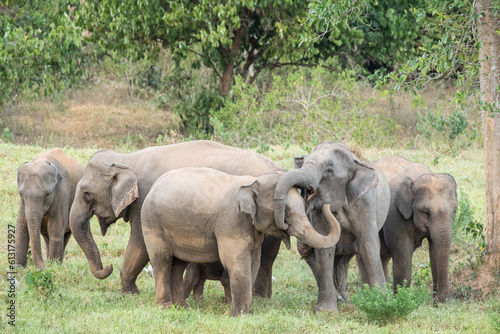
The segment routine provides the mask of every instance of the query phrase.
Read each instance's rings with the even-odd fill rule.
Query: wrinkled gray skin
[[[208,141],[193,141],[177,144],[148,148],[134,153],[124,154],[111,151],[103,151],[95,154],[89,161],[85,169],[83,178],[78,184],[70,218],[70,227],[76,240],[88,259],[91,271],[96,278],[104,279],[112,273],[112,266],[103,267],[98,249],[90,230],[90,218],[95,214],[98,218],[103,236],[110,225],[120,218],[130,222],[131,232],[120,273],[122,293],[139,293],[135,280],[149,260],[142,234],[140,212],[145,198],[156,179],[169,170],[186,167],[209,167],[236,175],[250,175],[257,176],[282,170],[273,161],[258,154]],[[270,297],[272,289],[272,266],[280,246],[280,238],[266,237],[264,241],[262,263],[254,289],[255,294]]]
[[[32,255],[35,265],[39,270],[44,270],[45,266],[42,256],[40,233],[43,236],[47,250],[47,258],[63,261],[64,251],[71,235],[69,224],[69,215],[74,196],[76,186],[83,174],[85,165],[65,154],[61,149],[56,148],[40,154],[31,162],[25,163],[18,168],[17,184],[20,197],[20,204],[16,228],[16,239],[15,264],[22,266],[27,266],[27,258],[28,246],[31,245]]]
[[[307,189],[306,195],[307,207],[314,228],[322,234],[329,233],[321,207],[324,203],[329,204],[332,212],[336,215],[342,229],[340,240],[336,247],[325,249],[316,249],[310,245],[298,242],[298,251],[311,268],[318,285],[318,296],[316,311],[337,311],[337,289],[345,298],[345,283],[349,261],[356,254],[360,255],[359,268],[362,282],[383,287],[385,282],[383,269],[379,254],[380,246],[378,232],[382,227],[388,212],[390,201],[390,192],[388,183],[382,172],[362,162],[343,144],[328,142],[324,142],[316,147],[312,153],[295,159],[295,169],[286,173],[277,184],[275,196],[277,205],[275,212],[277,225],[283,229],[283,213],[284,195],[293,185]]]
[[[234,316],[248,313],[252,297],[252,287],[260,267],[261,247],[265,234],[280,238],[294,236],[301,241],[319,248],[328,248],[337,243],[340,233],[340,226],[326,204],[329,233],[326,237],[316,232],[307,218],[303,199],[296,188],[288,190],[285,218],[287,225],[287,231],[280,230],[274,222],[274,191],[281,173],[268,174],[257,177],[249,176],[234,176],[209,168],[184,168],[167,172],[155,182],[145,200],[141,212],[143,235],[154,273],[156,294],[156,301],[166,309],[176,304],[187,307],[184,297],[182,274],[188,262],[201,263],[212,263],[220,260],[229,275],[232,305],[230,313]]]
[[[393,262],[393,281],[395,291],[406,279],[407,285],[411,283],[412,256],[416,248],[420,247],[423,239],[427,238],[429,245],[430,258],[433,281],[433,289],[436,301],[443,302],[448,298],[450,293],[449,272],[449,264],[454,214],[457,207],[456,188],[456,182],[450,174],[436,174],[430,171],[425,165],[413,162],[400,157],[389,157],[376,161],[374,164],[382,169],[390,183],[392,201],[387,219],[381,232],[382,251],[381,255],[385,273],[387,278],[388,262],[392,256]]]
[[[202,263],[189,263],[186,267],[183,280],[184,288],[184,299],[187,299],[192,291],[194,299],[198,301],[202,299],[205,280],[219,280],[224,288],[226,302],[231,302],[231,295],[228,271],[225,270],[221,262],[217,262],[215,263],[208,264]]]

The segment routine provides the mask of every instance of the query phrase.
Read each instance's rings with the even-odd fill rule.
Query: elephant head
[[[453,177],[448,174],[424,174],[419,177],[413,182],[409,177],[402,181],[396,193],[395,203],[400,213],[406,220],[410,220],[423,235],[428,237],[432,273],[434,285],[434,292],[437,300],[441,302],[448,298],[450,289],[449,282],[449,263],[452,233],[452,226],[457,205],[456,190],[456,183]]]
[[[280,175],[276,174],[262,175],[255,181],[240,188],[238,202],[240,213],[248,215],[251,219],[256,229],[268,235],[272,235],[283,239],[288,249],[290,246],[289,235],[294,236],[302,242],[317,248],[326,248],[333,247],[338,241],[340,234],[340,225],[329,209],[329,205],[325,205],[324,209],[326,220],[330,228],[330,233],[325,236],[315,231],[306,215],[304,201],[297,188],[292,187],[288,190],[285,211],[285,218],[287,225],[286,231],[278,227],[275,222],[274,215],[274,191]]]
[[[53,163],[48,161],[39,161],[22,164],[18,169],[18,176],[17,181],[19,194],[24,205],[24,213],[28,228],[31,247],[34,261],[37,268],[41,269],[45,269],[45,267],[42,256],[40,236],[41,228],[41,223],[44,215],[49,209],[54,201],[56,186],[61,180],[61,176]]]
[[[92,236],[90,228],[90,218],[95,214],[98,218],[102,235],[106,233],[108,227],[118,219],[123,216],[127,221],[126,208],[134,202],[139,196],[136,173],[128,166],[118,163],[109,163],[101,162],[97,153],[89,162],[85,168],[83,176],[77,186],[74,200],[70,214],[70,227],[75,239],[86,255],[91,271],[95,277],[103,279],[109,276],[113,270],[112,265],[103,268],[98,248]]]
[[[295,185],[306,189],[307,212],[324,204],[328,204],[332,212],[338,212],[344,206],[351,207],[366,193],[378,184],[378,178],[377,173],[374,169],[363,163],[350,151],[348,147],[340,143],[324,142],[316,147],[311,154],[295,158],[295,169],[288,172],[279,180],[275,193],[276,205],[275,212],[277,224],[283,229],[287,228],[284,218],[288,190]]]

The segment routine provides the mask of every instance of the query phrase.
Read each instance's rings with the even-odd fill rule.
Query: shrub
[[[25,277],[25,281],[28,287],[25,293],[29,293],[31,291],[37,291],[45,296],[49,296],[54,292],[54,288],[52,272],[48,270],[43,271],[36,271],[27,273]]]
[[[255,85],[249,85],[239,77],[233,86],[231,99],[227,99],[223,107],[212,114],[211,123],[214,128],[214,136],[230,145],[256,147],[262,142],[273,144],[319,142],[326,140],[337,140],[369,146],[395,142],[395,122],[383,113],[371,113],[366,111],[368,105],[374,103],[374,99],[362,100],[357,92],[358,84],[353,71],[329,72],[320,66],[313,69],[300,69],[288,72],[286,76],[273,76],[272,87],[264,92],[259,91]]]
[[[417,309],[420,305],[430,298],[425,286],[399,287],[398,288],[398,293],[394,294],[393,290],[388,285],[384,290],[377,286],[371,288],[366,284],[362,287],[355,288],[355,294],[351,296],[351,301],[365,313],[371,321],[385,323],[399,319],[404,318],[413,311]]]
[[[3,141],[9,143],[13,143],[14,139],[14,137],[12,133],[10,132],[9,128],[4,128],[2,132],[2,134],[0,138]]]

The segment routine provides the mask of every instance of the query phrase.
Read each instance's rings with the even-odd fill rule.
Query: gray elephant
[[[390,203],[390,191],[388,183],[382,172],[376,168],[362,162],[342,143],[324,142],[315,147],[312,153],[295,159],[295,169],[288,172],[280,179],[275,191],[276,205],[276,225],[285,231],[287,227],[284,218],[287,191],[295,185],[306,189],[305,198],[307,202],[307,210],[311,216],[311,221],[316,230],[323,234],[329,233],[322,208],[324,204],[328,204],[340,223],[342,230],[338,246],[327,249],[317,249],[306,243],[298,242],[298,251],[311,268],[318,285],[318,296],[316,311],[337,311],[338,289],[341,295],[345,296],[345,283],[349,261],[356,254],[360,255],[359,268],[362,282],[383,287],[386,282],[380,257],[380,243],[378,234],[386,218]]]
[[[228,271],[224,269],[224,267],[220,261],[219,262],[207,264],[203,263],[189,263],[185,270],[183,281],[184,299],[187,299],[192,291],[195,300],[199,301],[202,298],[204,289],[204,284],[206,280],[215,280],[220,281],[224,289],[226,302],[231,302],[231,296]]]
[[[382,251],[381,256],[386,276],[388,271],[388,262],[392,256],[393,262],[393,281],[395,292],[398,285],[402,285],[405,279],[409,285],[411,281],[412,256],[416,248],[420,247],[423,239],[427,238],[429,245],[431,268],[435,298],[441,302],[448,298],[450,293],[449,272],[449,264],[454,214],[457,208],[456,183],[453,177],[448,174],[436,174],[430,171],[425,165],[413,162],[400,157],[388,157],[377,161],[373,164],[381,168],[389,181],[391,192],[391,204],[388,216],[381,232]]]
[[[292,236],[316,248],[328,248],[336,244],[340,234],[340,226],[326,204],[325,209],[329,232],[327,237],[316,232],[310,223],[305,212],[304,202],[298,191],[293,187],[287,191],[285,212],[286,232],[276,226],[274,219],[274,191],[280,177],[278,173],[262,175],[258,177],[230,175],[220,171],[208,168],[184,168],[167,172],[155,182],[145,200],[141,212],[143,235],[154,273],[156,294],[156,301],[165,308],[169,308],[176,304],[187,307],[184,299],[182,274],[188,262],[203,263],[212,263],[220,260],[229,275],[232,305],[230,313],[234,316],[248,313],[252,295],[252,287],[260,267],[261,247],[265,234],[280,238]]]
[[[60,149],[56,148],[38,155],[30,162],[25,163],[18,168],[17,184],[20,197],[20,203],[16,229],[16,239],[15,264],[22,266],[27,266],[27,258],[28,246],[31,245],[32,256],[36,267],[41,270],[46,269],[42,256],[40,234],[43,236],[47,250],[47,258],[63,261],[65,248],[71,235],[69,224],[69,215],[75,192],[76,186],[83,174],[84,164],[67,155]]]
[[[194,141],[164,146],[147,148],[137,152],[125,154],[109,151],[98,152],[88,162],[81,180],[78,184],[70,216],[70,226],[75,239],[86,255],[92,272],[95,277],[103,279],[110,275],[113,270],[112,266],[103,267],[98,248],[91,234],[89,220],[95,214],[98,218],[103,236],[109,227],[120,218],[130,222],[131,232],[120,273],[122,293],[139,293],[135,280],[149,260],[142,233],[140,212],[145,198],[156,179],[169,170],[187,167],[209,167],[236,175],[248,175],[257,176],[282,170],[273,161],[258,154],[208,141]],[[266,256],[262,258],[261,268],[254,289],[258,295],[270,296],[271,290],[272,265],[280,246],[280,238],[265,237],[263,246]]]

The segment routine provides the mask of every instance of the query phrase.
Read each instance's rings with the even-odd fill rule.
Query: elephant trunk
[[[451,246],[451,224],[449,228],[440,228],[440,230],[436,232],[431,229],[430,253],[431,261],[431,268],[433,279],[433,288],[435,299],[439,302],[443,302],[449,297],[450,291],[449,270],[449,266]]]
[[[336,245],[339,239],[341,231],[340,225],[330,210],[330,205],[324,204],[322,208],[324,216],[328,224],[329,229],[329,233],[325,236],[316,231],[307,218],[303,219],[301,223],[295,223],[290,225],[289,232],[292,236],[293,235],[303,243],[317,249],[330,248]]]
[[[112,273],[113,269],[112,265],[103,268],[99,251],[91,233],[90,226],[90,219],[92,215],[81,203],[81,199],[77,196],[74,201],[70,214],[70,228],[73,235],[78,244],[82,249],[89,263],[90,269],[92,273],[96,278],[103,279],[107,278]]]
[[[41,226],[43,215],[43,199],[41,198],[39,199],[26,201],[25,213],[29,234],[32,256],[36,267],[41,270],[45,270],[45,266],[42,255],[40,234],[41,230]]]
[[[319,175],[319,173],[315,172],[310,168],[304,167],[300,169],[295,169],[285,173],[279,180],[275,189],[275,205],[274,210],[275,222],[278,227],[285,231],[288,227],[284,220],[286,207],[286,199],[288,192],[292,187],[297,186],[316,189],[319,183],[319,179],[313,175]]]

